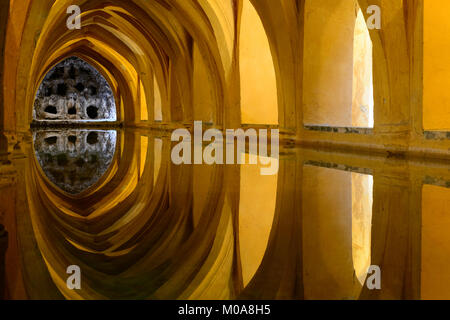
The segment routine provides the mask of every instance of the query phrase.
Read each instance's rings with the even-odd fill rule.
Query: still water
[[[168,134],[143,131],[87,130],[44,130],[33,132],[10,154],[0,158],[0,231],[0,295],[7,299],[340,299],[450,299],[450,164],[286,147],[281,147],[278,175],[262,176],[260,170],[262,165],[174,165],[171,161],[171,143]],[[68,266],[79,266],[81,289],[72,291],[67,285]]]

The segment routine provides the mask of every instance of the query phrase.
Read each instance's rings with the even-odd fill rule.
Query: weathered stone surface
[[[64,130],[66,131],[38,131],[34,132],[34,146],[37,159],[47,177],[61,189],[71,194],[78,194],[95,184],[103,175],[109,167],[115,154],[116,144],[116,131]]]
[[[87,63],[79,58],[75,57],[71,57],[56,65],[45,77],[40,86],[35,99],[33,115],[35,120],[66,120],[79,121],[83,120],[88,121],[114,121],[117,119],[116,112],[116,107],[113,93],[109,85],[105,79],[97,70]]]

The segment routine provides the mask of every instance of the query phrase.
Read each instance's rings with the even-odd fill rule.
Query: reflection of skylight
[[[367,276],[367,271],[371,264],[371,235],[372,219],[373,197],[373,176],[355,173],[352,173],[352,249],[353,263],[356,276],[361,285],[364,286]]]
[[[86,62],[76,57],[71,57],[61,62],[51,69],[44,78],[35,97],[33,116],[34,120],[41,121],[67,121],[82,122],[117,121],[116,106],[113,93],[107,81],[96,69]]]

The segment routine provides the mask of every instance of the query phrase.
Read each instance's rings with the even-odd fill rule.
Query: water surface
[[[168,134],[142,131],[74,130],[49,130],[31,132],[12,154],[3,156],[0,165],[0,222],[5,228],[0,230],[0,290],[7,299],[364,299],[437,299],[450,298],[450,188],[450,164],[400,159],[298,148],[281,148],[278,175],[261,176],[262,165],[173,165],[170,156],[172,145]],[[82,290],[71,290],[66,286],[67,267],[80,266]],[[381,272],[379,289],[370,290],[367,282],[373,280],[367,272],[371,266],[377,266]]]

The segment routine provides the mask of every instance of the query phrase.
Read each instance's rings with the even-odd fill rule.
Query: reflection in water
[[[6,251],[8,246],[8,234],[5,230],[4,226],[0,223],[0,299],[4,299],[5,297],[5,266],[4,264]]]
[[[63,130],[65,131],[35,131],[33,134],[34,145],[37,159],[43,171],[50,181],[57,185],[61,189],[71,194],[79,194],[93,185],[100,180],[110,166],[114,156],[116,147],[116,131]]]
[[[96,140],[90,131],[50,131],[34,133],[34,148],[26,143],[22,147],[23,157],[15,156],[1,165],[0,220],[9,232],[9,249],[1,264],[6,270],[7,299],[237,299],[393,299],[448,298],[450,294],[450,272],[446,272],[450,250],[447,220],[450,195],[450,171],[447,165],[440,163],[425,164],[406,160],[318,152],[310,149],[282,148],[278,176],[260,176],[260,165],[174,165],[170,159],[172,144],[168,135],[133,131],[98,131]],[[48,169],[58,170],[66,182],[59,188],[81,188],[78,181],[70,181],[70,174],[81,154],[87,163],[93,151],[99,157],[113,157],[110,167],[94,188],[88,188],[76,198],[53,188],[46,177]],[[78,265],[82,271],[82,290],[69,290],[66,284],[67,266]],[[368,269],[372,264],[381,268],[381,290],[371,290],[367,287]],[[67,154],[67,162],[58,164],[58,154]],[[43,170],[36,164],[35,147]]]
[[[303,223],[309,227],[303,232],[304,253],[303,251],[305,299],[354,299],[359,297],[367,276],[371,258],[370,244],[371,234],[373,190],[372,183],[372,176],[340,170],[306,165],[303,169]],[[329,286],[334,286],[334,290],[330,292]]]
[[[422,205],[423,209],[422,228],[422,261],[421,265],[422,273],[421,282],[422,294],[422,298],[427,299],[450,299],[450,272],[447,271],[450,263],[450,238],[448,235],[450,228],[450,188],[445,188],[441,186],[428,185],[424,185],[422,193]]]

